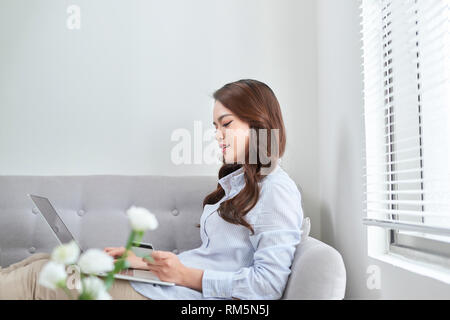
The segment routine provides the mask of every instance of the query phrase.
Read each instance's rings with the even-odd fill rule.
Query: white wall
[[[226,83],[243,78],[254,78],[267,83],[275,92],[280,102],[287,129],[287,150],[282,164],[302,189],[305,212],[312,220],[312,235],[319,238],[320,224],[318,209],[317,126],[315,0],[163,0],[80,0],[66,1],[44,0],[0,0],[0,175],[150,174],[173,175],[216,175],[219,165],[196,164],[176,166],[170,160],[171,149],[177,143],[171,141],[171,133],[178,128],[187,128],[193,135],[194,121],[201,121],[204,130],[212,127],[212,92]],[[81,30],[70,30],[66,27],[67,7],[76,3],[81,9]]]
[[[359,1],[353,0],[319,0],[317,4],[318,62],[319,145],[320,207],[322,226],[321,230],[322,240],[335,247],[343,256],[347,271],[347,285],[346,298],[355,299],[450,299],[450,286],[443,283],[367,257],[367,232],[361,221],[363,214],[363,182],[362,175],[363,169],[362,150],[364,141],[363,100],[362,90],[363,84],[360,32]],[[380,267],[381,283],[380,289],[369,290],[366,285],[368,276],[366,272],[368,265],[376,265]]]

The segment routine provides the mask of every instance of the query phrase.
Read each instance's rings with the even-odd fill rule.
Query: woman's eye
[[[229,122],[223,125],[225,127],[227,127],[232,121]]]

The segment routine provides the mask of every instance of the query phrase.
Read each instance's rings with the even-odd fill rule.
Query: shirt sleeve
[[[261,197],[262,204],[256,212],[249,211],[248,215],[254,214],[254,223],[250,222],[254,228],[255,234],[250,233],[250,240],[255,251],[253,265],[249,267],[245,267],[235,272],[231,271],[220,271],[208,269],[204,270],[202,281],[202,291],[205,298],[213,297],[226,298],[236,298],[244,300],[269,299],[276,300],[282,297],[289,276],[296,248],[301,240],[301,226],[303,219],[303,213],[300,193],[297,188],[277,183],[267,186],[262,186]]]

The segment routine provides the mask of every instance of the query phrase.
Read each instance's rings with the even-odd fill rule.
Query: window
[[[369,256],[378,257],[386,254],[438,270],[445,280],[450,282],[450,31],[450,0],[362,0],[362,33],[363,51],[365,146],[364,154],[365,168],[364,180],[365,192],[365,216],[362,221],[368,228]]]

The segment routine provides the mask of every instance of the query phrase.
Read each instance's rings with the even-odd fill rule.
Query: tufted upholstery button
[[[38,214],[39,213],[38,209],[33,207],[32,212],[34,214]]]
[[[175,216],[179,215],[179,213],[178,208],[177,210],[176,208],[172,210],[172,214]]]
[[[31,247],[27,250],[30,251],[28,252],[32,254],[36,252],[36,248],[35,247]]]
[[[81,217],[85,215],[85,211],[81,209],[82,210],[78,210],[77,214]]]
[[[175,254],[178,254],[179,252],[179,250],[177,249],[175,249],[171,251]]]

